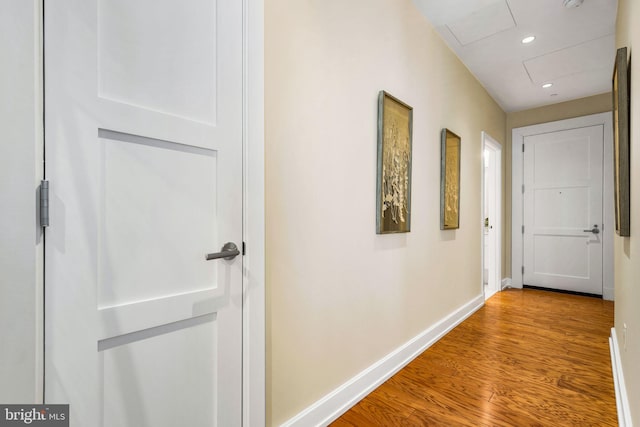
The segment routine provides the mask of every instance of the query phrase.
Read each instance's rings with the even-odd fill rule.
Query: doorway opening
[[[502,217],[501,213],[502,199],[502,146],[494,139],[483,131],[482,136],[483,143],[482,216],[482,234],[483,292],[486,300],[501,290],[501,256],[502,250],[501,246],[502,232],[501,227]]]

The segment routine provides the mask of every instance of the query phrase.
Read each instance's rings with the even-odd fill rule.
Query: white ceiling
[[[617,0],[585,0],[581,7],[565,8],[562,0],[413,0],[418,8],[434,26],[445,41],[506,112],[518,111],[611,91],[611,80],[615,55],[615,27]],[[536,40],[529,44],[522,44],[522,39],[530,35],[536,36]],[[552,88],[542,88],[543,83],[553,83]]]

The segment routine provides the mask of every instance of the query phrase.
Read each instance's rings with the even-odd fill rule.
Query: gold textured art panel
[[[460,184],[460,159],[461,139],[455,134],[447,129],[443,129],[442,134],[442,148],[441,202],[441,229],[454,229],[459,228]]]
[[[411,158],[412,108],[386,93],[381,91],[379,101],[378,157],[378,198],[377,233],[385,233],[406,232],[410,231],[410,199],[411,177]]]

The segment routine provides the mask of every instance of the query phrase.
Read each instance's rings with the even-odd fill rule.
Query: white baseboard
[[[482,294],[463,306],[366,369],[286,422],[281,426],[292,427],[325,426],[335,420],[372,391],[418,356],[456,326],[484,305],[484,298]]]
[[[603,299],[606,300],[610,301],[614,301],[614,288],[608,288],[604,287],[603,290]]]
[[[618,343],[617,336],[614,327],[611,330],[611,335],[609,339],[610,345],[611,358],[617,409],[619,426],[622,427],[632,427],[631,413],[621,364],[620,355],[620,349]]]
[[[503,279],[502,280],[502,287],[501,289],[503,290],[507,288],[511,288],[512,286],[512,279],[508,277]]]

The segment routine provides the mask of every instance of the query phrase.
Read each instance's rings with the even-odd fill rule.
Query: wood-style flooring
[[[613,303],[594,298],[527,289],[521,290],[509,289],[495,295],[479,310],[334,422],[332,426],[559,426],[617,426],[617,418],[608,339],[613,322]]]

